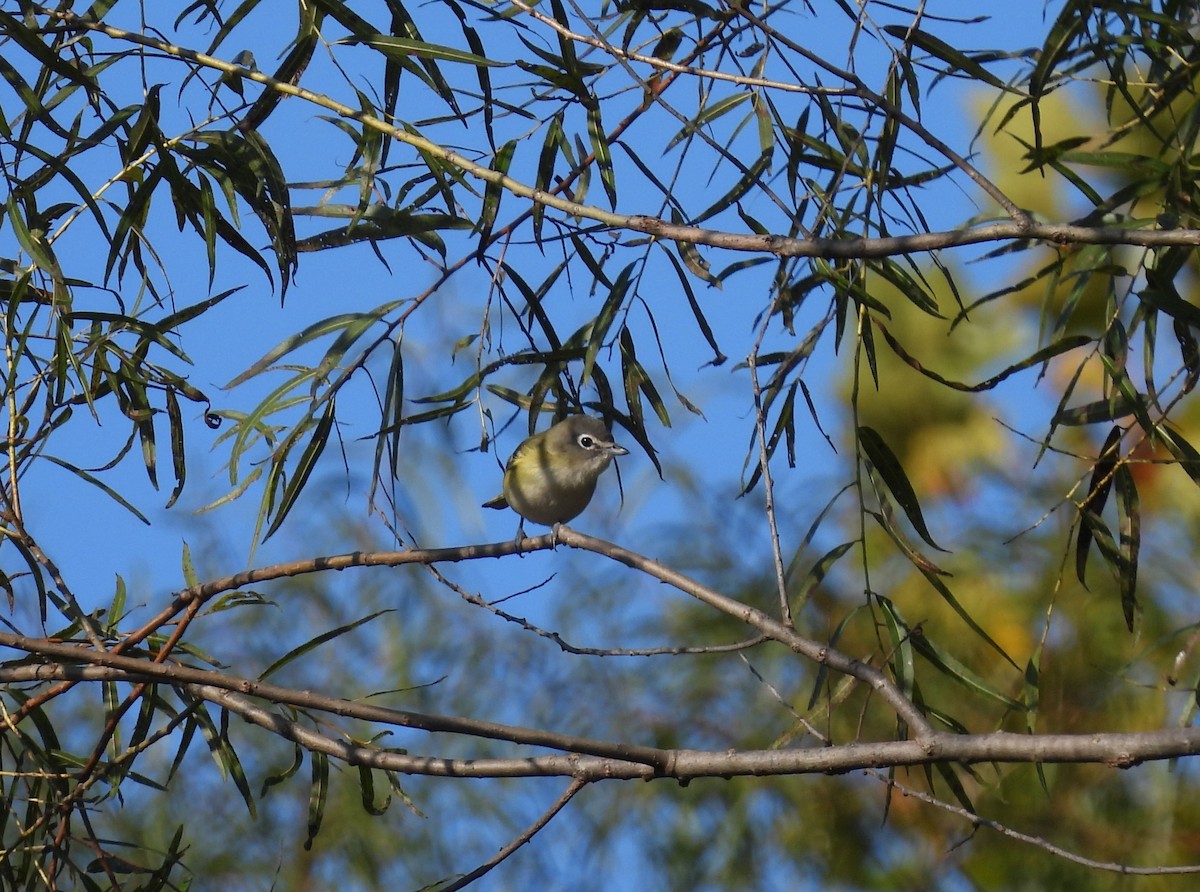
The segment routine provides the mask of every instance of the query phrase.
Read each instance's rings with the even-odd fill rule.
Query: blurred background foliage
[[[584,518],[657,559],[763,611],[779,610],[755,426],[760,406],[788,588],[800,631],[885,667],[943,729],[1035,733],[1148,730],[1192,723],[1200,674],[1193,556],[1198,524],[1196,241],[1151,249],[1065,237],[1011,238],[953,251],[846,252],[837,242],[968,228],[1008,217],[1089,226],[1196,232],[1197,7],[1167,0],[1007,4],[837,7],[616,3],[585,12],[569,3],[300,3],[288,18],[249,0],[156,11],[121,2],[0,7],[0,157],[7,192],[0,265],[7,356],[2,567],[9,635],[107,644],[147,658],[182,628],[173,659],[253,678],[306,644],[270,681],[369,702],[663,747],[756,749],[891,739],[904,732],[883,704],[771,642],[730,650],[754,635],[741,623],[589,554],[556,552],[478,566],[315,574],[256,586],[142,642],[129,637],[178,588],[276,559],[481,540],[478,506],[520,438],[570,410],[602,414],[634,453]],[[208,704],[206,725],[189,689],[160,685],[118,707],[131,685],[83,685],[40,704],[47,683],[8,683],[2,703],[22,720],[0,743],[7,806],[0,874],[11,888],[420,888],[474,868],[539,817],[563,790],[560,780],[392,778],[318,760]],[[589,888],[1182,888],[1188,877],[1129,879],[972,822],[968,812],[1097,862],[1154,867],[1196,862],[1200,824],[1195,767],[1186,761],[1121,772],[1101,765],[960,765],[825,777],[595,783],[484,885]],[[280,709],[325,734],[446,757],[528,755],[502,743],[435,735]],[[94,491],[146,522],[116,555],[81,555],[108,516],[78,507]],[[711,234],[792,236],[793,256]],[[703,228],[655,236],[627,213]],[[141,752],[138,739],[175,719],[180,727]],[[163,503],[208,511],[181,519],[145,507]],[[39,661],[12,651],[2,670]],[[1015,41],[1002,17],[1027,23]]]

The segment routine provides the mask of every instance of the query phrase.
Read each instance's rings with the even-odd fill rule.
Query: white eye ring
[[[594,449],[595,445],[593,438],[590,435],[584,434],[577,439],[578,444],[581,448],[589,450]]]

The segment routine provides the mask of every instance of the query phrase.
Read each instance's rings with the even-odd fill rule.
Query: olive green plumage
[[[502,494],[485,503],[484,507],[499,509],[511,507],[524,519],[550,526],[572,520],[584,510],[593,496],[598,478],[615,457],[628,454],[628,450],[616,444],[603,422],[591,416],[573,415],[524,441],[511,456],[505,468]]]

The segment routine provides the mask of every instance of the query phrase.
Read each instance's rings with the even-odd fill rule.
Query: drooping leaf
[[[939,551],[945,551],[933,539],[926,525],[917,496],[898,459],[878,432],[867,426],[860,426],[857,431],[859,442],[865,456],[875,468],[920,537],[929,545]]]
[[[1100,516],[1105,506],[1113,481],[1113,476],[1119,456],[1118,450],[1124,431],[1119,427],[1114,427],[1109,432],[1094,465],[1087,493],[1080,507],[1080,519],[1076,547],[1076,574],[1081,584],[1086,587],[1086,568],[1090,546],[1102,533],[1108,535]]]
[[[1119,548],[1118,579],[1123,613],[1130,633],[1135,630],[1135,623],[1140,611],[1137,595],[1138,562],[1141,544],[1141,524],[1140,503],[1135,480],[1128,464],[1121,464],[1115,471],[1115,486],[1118,499],[1119,535]]]

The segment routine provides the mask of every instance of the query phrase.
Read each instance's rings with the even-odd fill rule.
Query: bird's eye
[[[581,448],[589,450],[594,448],[595,443],[593,438],[590,436],[585,434],[578,437],[578,443]]]

